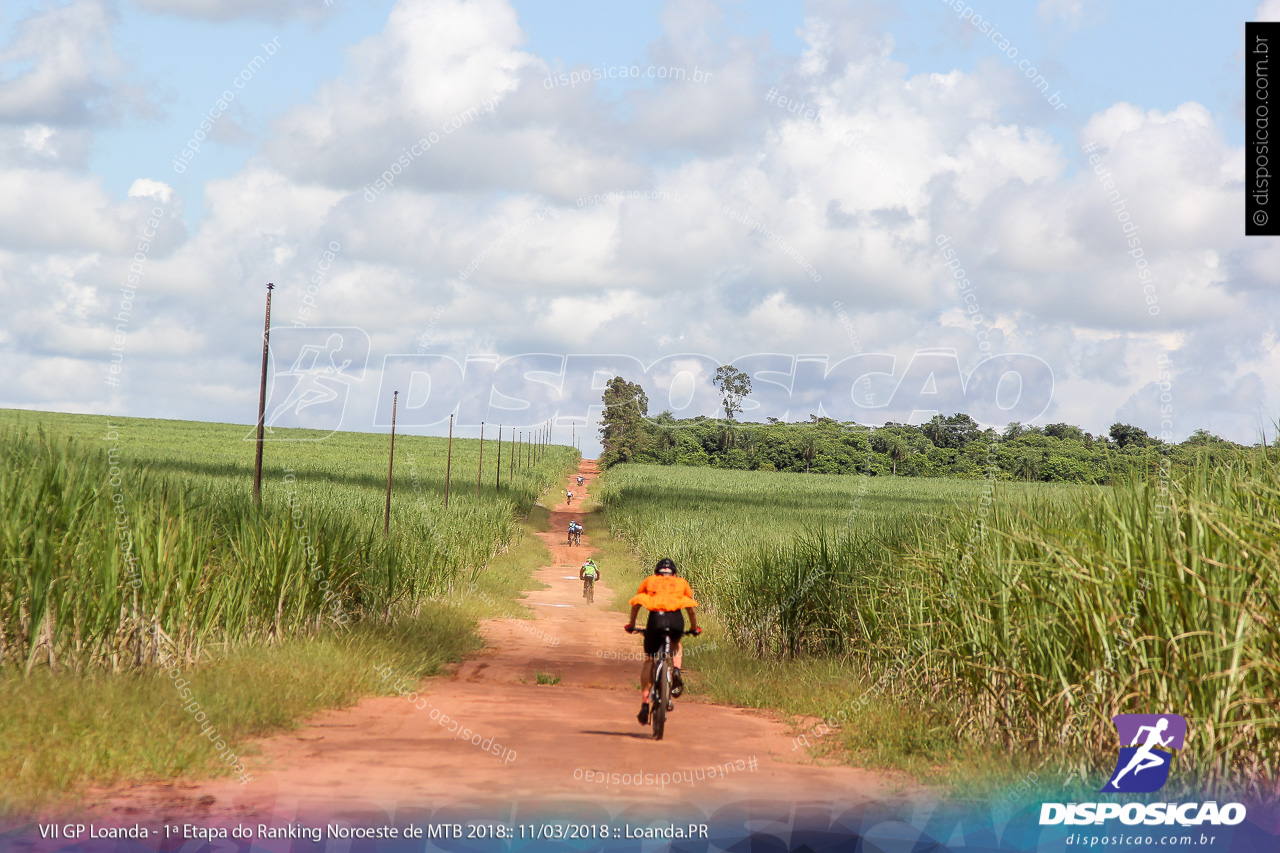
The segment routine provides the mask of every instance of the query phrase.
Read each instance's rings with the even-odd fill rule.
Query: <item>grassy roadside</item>
[[[533,570],[551,559],[547,548],[531,531],[546,528],[546,511],[534,507],[520,540],[481,571],[474,587],[450,599],[436,599],[415,616],[406,615],[389,624],[363,622],[348,631],[243,648],[214,662],[180,671],[195,700],[230,749],[242,756],[253,753],[252,740],[291,728],[319,709],[349,707],[362,697],[392,692],[374,668],[385,663],[404,676],[429,677],[481,647],[477,624],[482,618],[523,613],[516,596],[535,584]],[[0,671],[0,816],[72,809],[90,787],[180,777],[230,775],[230,767],[209,742],[166,672],[59,674],[38,670],[28,678],[13,670]]]
[[[856,661],[831,658],[814,658],[792,661],[759,660],[734,645],[714,614],[699,612],[703,636],[689,643],[684,654],[691,698],[778,713],[796,729],[793,748],[821,761],[902,773],[955,799],[984,800],[1013,788],[1035,770],[1033,763],[996,750],[962,743],[955,738],[950,721],[953,711],[941,702],[922,706],[898,695],[894,671],[871,673]],[[634,554],[626,542],[609,537],[604,509],[594,513],[589,529],[596,560],[615,593],[609,608],[623,615],[630,611],[628,600],[651,569]]]

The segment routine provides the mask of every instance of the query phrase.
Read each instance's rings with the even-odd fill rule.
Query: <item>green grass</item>
[[[534,501],[576,463],[576,451],[557,447],[500,493],[488,483],[475,495],[476,442],[456,441],[449,508],[443,503],[443,440],[408,437],[397,440],[396,500],[389,536],[382,534],[386,436],[338,434],[321,441],[269,443],[261,508],[248,499],[253,445],[236,426],[45,414],[0,410],[0,792],[0,812],[18,813],[77,798],[89,785],[231,772],[186,710],[167,672],[177,671],[229,749],[243,756],[254,737],[276,731],[321,708],[350,704],[362,695],[389,690],[372,668],[381,663],[408,677],[432,674],[478,647],[477,618],[525,613],[516,598],[550,554],[520,516],[546,527],[546,514]],[[485,457],[496,460],[496,441]]]
[[[984,487],[983,481],[851,476],[833,477],[672,466],[626,465],[613,467],[597,486],[611,533],[627,542],[648,563],[671,556],[695,588],[704,607],[720,616],[739,643],[764,654],[846,650],[849,637],[859,629],[844,608],[858,579],[840,577],[811,564],[816,555],[805,555],[806,543],[835,539],[858,543],[858,560],[872,559],[874,550],[895,546],[927,520],[944,518],[976,502]],[[1058,502],[1080,494],[1097,494],[1097,488],[1059,485],[1002,483],[998,486],[1003,502],[1022,502],[1037,496]]]
[[[904,772],[919,782],[943,784],[939,768],[971,787],[992,774],[993,787],[1005,778],[1007,767],[998,765],[988,749],[965,749],[949,731],[946,710],[933,708],[924,714],[908,690],[904,697],[901,685],[879,690],[861,665],[829,657],[786,661],[759,658],[736,645],[715,611],[699,610],[699,625],[705,630],[701,638],[686,637],[684,651],[689,697],[694,701],[711,701],[778,713],[791,720],[798,738],[794,749],[817,757],[878,769]],[[629,601],[642,579],[652,572],[652,561],[642,560],[626,541],[594,537],[595,558],[615,592],[611,610],[629,614]],[[815,720],[836,718],[852,698],[858,698],[867,693],[868,701],[852,716],[846,713],[837,729],[814,731]],[[601,510],[588,519],[596,526],[608,526],[608,513]],[[642,610],[638,623],[646,618]]]
[[[431,676],[480,648],[477,619],[521,614],[518,593],[533,584],[533,570],[549,561],[550,553],[537,536],[526,535],[491,562],[472,588],[428,604],[419,615],[403,615],[390,624],[362,623],[347,631],[326,630],[311,638],[291,638],[275,645],[242,648],[197,667],[181,668],[178,674],[231,750],[241,756],[253,753],[252,739],[288,729],[319,709],[348,706],[365,695],[395,693],[374,667],[389,666],[401,679]],[[88,786],[108,786],[129,782],[232,774],[229,766],[204,736],[166,672],[150,668],[117,674],[93,670],[83,673],[52,673],[40,667],[27,677],[11,667],[0,676],[0,814],[25,814],[37,809],[75,804]]]
[[[54,674],[41,669],[24,678],[12,672],[0,676],[0,802],[0,813],[20,813],[76,802],[87,786],[109,786],[128,782],[232,774],[231,767],[204,735],[193,714],[200,711],[237,756],[251,752],[251,739],[276,732],[322,708],[343,707],[370,693],[386,692],[373,667],[392,661],[399,671],[421,677],[434,674],[478,647],[473,621],[462,609],[442,608],[386,626],[359,626],[345,633],[330,632],[308,640],[290,639],[270,649],[245,648],[203,666],[179,669],[176,680],[156,668],[118,674],[98,672]],[[184,678],[198,709],[183,710],[190,702],[180,696],[175,685]]]
[[[543,672],[536,672],[535,677],[536,683],[540,685],[554,685],[559,683],[562,679],[562,675]]]
[[[249,485],[252,443],[243,441],[245,427],[6,412],[0,423],[0,557],[8,569],[0,577],[0,666],[15,661],[26,669],[104,667],[117,671],[143,665],[189,663],[238,645],[316,632],[324,623],[366,619],[388,620],[454,588],[471,584],[487,563],[518,536],[518,516],[575,461],[576,451],[558,447],[513,483],[511,493],[457,488],[457,473],[468,466],[467,442],[455,442],[454,491],[445,510],[440,439],[410,439],[400,442],[401,466],[389,536],[381,532],[385,493],[385,438],[338,434],[316,442],[283,442],[269,446],[282,474],[266,478],[261,508],[251,504]]]
[[[819,682],[798,689],[794,709],[785,699],[784,675],[804,685],[816,666],[831,664],[838,694],[886,679],[900,688],[876,693],[885,713],[860,714],[851,731],[869,726],[895,763],[909,768],[916,747],[925,762],[969,755],[963,764],[993,765],[993,782],[1039,767],[1051,784],[1097,789],[1115,760],[1112,715],[1171,711],[1187,717],[1192,729],[1169,790],[1264,794],[1275,790],[1280,774],[1280,664],[1280,471],[1255,455],[1161,480],[1138,477],[1108,489],[1000,483],[984,498],[983,483],[813,477],[641,466],[612,469],[601,491],[611,527],[648,561],[673,556],[743,657],[706,662],[713,694],[748,703],[733,672],[744,668],[767,685],[759,700],[795,713],[827,714]],[[848,753],[870,761],[876,753],[850,747]],[[1009,756],[1005,771],[990,760],[999,753]]]

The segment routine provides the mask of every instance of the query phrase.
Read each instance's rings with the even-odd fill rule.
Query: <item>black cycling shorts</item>
[[[670,634],[673,644],[679,642],[685,631],[685,625],[683,611],[650,611],[648,617],[644,632],[644,652],[649,655],[656,655],[662,650],[664,634]]]

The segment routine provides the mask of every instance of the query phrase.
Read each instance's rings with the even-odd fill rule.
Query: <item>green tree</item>
[[[799,443],[800,454],[805,461],[805,473],[809,473],[813,460],[818,451],[818,444],[817,439],[812,430],[806,430]]]
[[[1085,442],[1087,434],[1079,427],[1065,423],[1048,424],[1044,429],[1045,435],[1053,437],[1062,440]]]
[[[1224,440],[1203,428],[1197,428],[1182,444],[1192,446],[1203,445],[1226,444]]]
[[[717,370],[713,383],[720,391],[722,396],[722,403],[728,419],[733,419],[735,413],[742,411],[741,400],[752,391],[750,376],[746,373],[738,370],[731,365],[721,365]]]
[[[1002,435],[1003,440],[1008,441],[1014,440],[1020,437],[1028,431],[1020,422],[1011,422],[1006,427]]]
[[[648,437],[644,428],[648,402],[647,396],[639,384],[627,382],[619,375],[608,381],[603,397],[604,407],[600,435],[603,452],[600,460],[605,467],[621,462],[631,461],[640,453],[647,449]]]
[[[897,435],[893,435],[886,438],[885,446],[887,454],[893,462],[893,473],[896,477],[896,467],[898,463],[906,459],[908,452],[908,444],[903,438]]]
[[[946,441],[947,435],[946,420],[941,414],[934,415],[932,419],[921,427],[921,430],[928,439],[937,447],[945,447],[949,446]]]
[[[1143,447],[1152,442],[1151,437],[1142,429],[1132,425],[1120,423],[1116,423],[1110,426],[1109,433],[1112,440],[1121,450],[1131,445],[1139,447]]]
[[[1014,459],[1012,472],[1015,476],[1031,481],[1037,478],[1039,471],[1039,467],[1037,459],[1029,453],[1021,453]]]
[[[736,428],[729,424],[722,424],[716,432],[716,436],[718,448],[722,453],[736,447],[738,443],[738,433]]]
[[[948,417],[936,415],[919,429],[937,448],[962,448],[975,439],[981,433],[978,425],[968,414],[958,413]]]

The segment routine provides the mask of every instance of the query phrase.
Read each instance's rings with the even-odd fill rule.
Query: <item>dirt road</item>
[[[369,698],[348,709],[321,713],[298,730],[262,741],[260,755],[248,759],[253,781],[243,786],[229,780],[142,786],[106,796],[91,811],[104,818],[184,816],[216,819],[335,817],[365,818],[469,806],[493,809],[502,805],[663,807],[682,801],[704,807],[758,799],[856,804],[893,795],[889,778],[853,768],[818,766],[792,744],[790,728],[762,713],[698,701],[696,695],[678,700],[661,742],[637,722],[640,637],[623,633],[624,615],[607,609],[614,595],[611,577],[597,583],[595,604],[585,602],[577,572],[599,532],[579,508],[598,472],[590,460],[579,470],[587,480],[585,489],[573,484],[575,503],[552,506],[551,533],[541,534],[555,559],[536,573],[548,588],[526,593],[536,620],[498,619],[483,624],[488,648],[450,674],[411,685],[412,696]],[[567,547],[565,531],[571,518],[587,525],[582,546]],[[558,684],[537,684],[538,672],[560,677]],[[697,655],[689,657],[686,669],[696,670]]]

